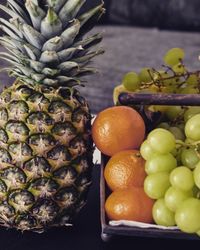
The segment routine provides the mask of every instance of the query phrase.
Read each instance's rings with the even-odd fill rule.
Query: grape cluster
[[[184,56],[185,58],[185,53],[182,49],[178,48],[173,48],[167,52],[163,59],[164,60],[164,64],[161,69],[157,70],[153,68],[143,68],[139,74],[132,72],[127,73],[124,77],[122,81],[123,86],[125,91],[143,93],[155,93],[159,92],[164,93],[168,93],[191,94],[196,94],[200,93],[200,71],[190,72],[186,67],[183,62]]]
[[[173,226],[177,225],[180,230],[187,233],[197,233],[200,237],[200,152],[200,107],[171,107],[171,112],[168,111],[167,115],[168,119],[160,124],[157,128],[150,132],[147,138],[141,146],[140,150],[142,157],[146,160],[145,169],[147,176],[144,183],[144,187],[145,191],[149,197],[156,200],[152,211],[154,220],[156,224],[166,226]]]

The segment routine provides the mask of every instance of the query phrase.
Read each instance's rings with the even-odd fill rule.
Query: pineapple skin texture
[[[62,226],[71,224],[74,218],[79,211],[85,204],[88,191],[91,181],[93,145],[91,137],[91,117],[87,102],[85,100],[76,89],[68,88],[62,88],[56,89],[38,86],[34,87],[28,86],[22,82],[18,81],[11,87],[4,90],[0,97],[0,224],[6,227],[18,229],[22,231],[29,230],[41,232],[50,227],[57,226]]]

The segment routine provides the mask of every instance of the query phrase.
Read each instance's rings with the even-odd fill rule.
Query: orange
[[[152,213],[152,209],[154,202],[154,200],[150,199],[145,193],[143,189],[144,188],[140,188],[132,187],[132,188],[121,190],[114,191],[107,199],[105,205],[106,214],[110,220],[130,220],[147,223],[151,223],[153,222]]]
[[[93,139],[97,147],[100,151],[106,155],[111,156],[123,150],[134,149],[138,149],[143,141],[145,134],[145,125],[143,120],[139,113],[132,108],[125,106],[115,106],[117,107],[112,107],[105,110],[99,113],[94,121],[92,129],[92,133]]]
[[[111,157],[106,166],[104,172],[104,176],[107,183],[107,184],[112,191],[119,189],[125,189],[133,186],[138,187],[142,187],[144,183],[144,180],[146,176],[145,169],[145,162],[141,155],[139,151],[135,150],[130,150],[126,151],[122,151],[116,154],[112,157]]]

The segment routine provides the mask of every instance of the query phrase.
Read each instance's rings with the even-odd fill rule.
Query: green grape
[[[152,81],[151,75],[149,74],[152,74],[152,69],[148,68],[144,68],[140,71],[139,76],[140,82],[142,82],[147,83]]]
[[[151,158],[146,161],[145,166],[145,170],[148,175],[160,172],[170,172],[175,168],[177,167],[177,163],[175,158],[172,154],[168,153],[169,154],[154,154]]]
[[[194,140],[187,138],[185,139],[185,143],[190,144],[194,144],[196,142]]]
[[[199,200],[195,198],[190,198],[186,200],[177,208],[175,215],[175,220],[179,229],[186,233],[195,233],[200,230],[200,200]]]
[[[195,115],[200,114],[200,107],[196,106],[198,107],[190,107],[184,114],[184,121],[186,122]]]
[[[176,140],[180,140],[183,141],[185,140],[185,136],[184,133],[180,128],[176,127],[170,127],[169,130],[174,136]]]
[[[198,94],[199,92],[198,88],[197,88],[193,86],[189,86],[185,87],[179,90],[179,93],[182,94]]]
[[[177,208],[180,206],[183,201],[193,196],[193,194],[192,190],[188,191],[184,191],[175,187],[170,187],[165,194],[165,203],[168,208],[169,209],[173,212],[176,212]]]
[[[158,128],[162,128],[168,130],[169,130],[170,126],[167,122],[163,122],[161,123],[156,127]]]
[[[200,197],[200,189],[195,185],[192,190],[193,194],[193,198],[194,197],[199,199]]]
[[[175,88],[176,86],[175,87],[176,81],[171,77],[173,76],[168,73],[166,71],[165,73],[161,75],[162,77],[163,82],[162,80],[162,82],[165,87],[169,87],[170,85],[171,88]]]
[[[188,138],[193,140],[196,141],[200,140],[200,114],[196,114],[198,115],[195,115],[187,121],[186,125],[185,126],[185,132],[187,138],[188,136]]]
[[[165,204],[165,203],[164,199],[158,199],[154,204],[152,211],[154,220],[157,225],[168,226],[175,226],[175,214],[171,211],[169,210]]]
[[[194,178],[194,181],[197,187],[200,188],[200,162],[198,162],[195,169],[194,170],[193,174]]]
[[[153,112],[159,112],[164,113],[168,108],[168,106],[160,105],[157,105],[153,106]]]
[[[155,81],[159,81],[162,82],[166,80],[167,82],[167,80],[170,76],[166,71],[162,70],[157,70],[159,71],[154,71],[153,74],[153,78]]]
[[[169,85],[165,86],[163,89],[162,87],[162,92],[165,93],[176,93],[176,88],[177,90],[176,86],[172,85]]]
[[[171,172],[170,177],[170,182],[172,186],[180,189],[184,191],[190,191],[194,186],[194,180],[192,171],[186,167],[182,166],[177,168],[176,168]]]
[[[197,74],[190,74],[186,81],[186,83],[193,85],[197,85],[199,82],[199,78]]]
[[[164,57],[164,61],[167,65],[172,66],[176,65],[176,64],[180,63],[180,61],[184,59],[185,55],[185,53],[182,49],[178,48],[172,48],[172,49],[168,51]]]
[[[172,155],[176,158],[178,155],[178,149],[174,148],[171,152]]]
[[[137,73],[134,72],[130,72],[126,74],[123,79],[122,83],[126,90],[127,89],[129,91],[133,91],[133,92],[137,89],[138,89],[140,85],[140,81],[138,76]]]
[[[180,106],[169,106],[168,110],[167,108],[166,114],[167,118],[171,121],[173,121],[179,117],[181,117],[184,113],[184,109]]]
[[[179,127],[184,133],[185,128],[185,124],[184,123],[181,123],[177,124],[178,129]]]
[[[150,145],[147,140],[143,142],[140,149],[140,152],[142,156],[145,160],[147,160],[153,156],[154,153],[155,155],[155,152]]]
[[[175,65],[172,67],[172,69],[175,73],[179,75],[180,73],[180,75],[186,73],[187,71],[185,67],[182,63],[179,63]]]
[[[178,148],[177,150],[176,157],[175,155],[177,162],[178,167],[179,166],[182,165],[181,157],[183,148]]]
[[[171,152],[175,147],[175,139],[174,135],[170,132],[164,129],[160,128],[153,130],[148,136],[148,141],[150,145],[153,149],[155,151],[159,153],[164,154]]]
[[[166,190],[168,189],[170,185],[169,178],[169,173],[167,172],[161,172],[159,173],[152,174],[148,176],[147,176],[144,182],[144,189],[146,193],[150,198],[154,199],[158,199],[164,197]]]
[[[199,161],[200,160],[197,154],[197,153],[194,149],[188,148],[190,149],[184,149],[182,150],[181,159],[183,165],[188,167],[192,169],[194,169],[196,165]]]

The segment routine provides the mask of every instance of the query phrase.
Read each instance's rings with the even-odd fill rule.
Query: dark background
[[[199,13],[200,5],[200,0],[104,0],[106,9],[107,9],[106,15],[102,18],[101,22],[105,24],[123,24],[136,26],[143,27],[157,27],[161,29],[180,30],[190,30],[200,31],[200,17]],[[94,6],[100,2],[100,0],[88,0],[85,5],[85,9]],[[1,0],[0,2],[5,5],[6,0]],[[0,15],[4,15],[2,11]]]

